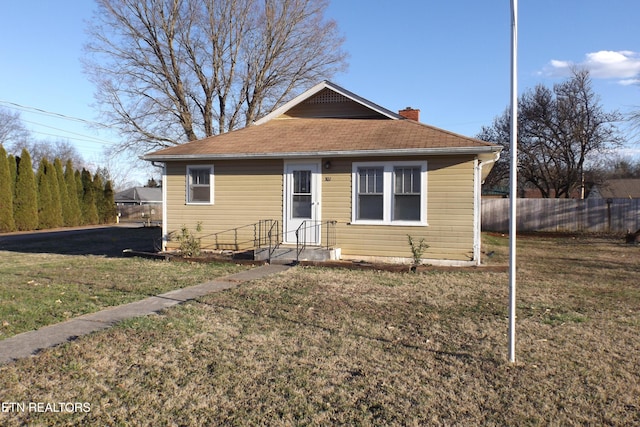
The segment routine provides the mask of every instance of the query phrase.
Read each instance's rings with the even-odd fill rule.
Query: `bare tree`
[[[614,123],[622,121],[622,116],[617,112],[604,112],[600,104],[599,98],[593,91],[588,71],[575,69],[570,79],[555,85],[552,90],[540,84],[534,89],[526,92],[519,98],[518,133],[518,153],[519,175],[524,185],[529,184],[540,190],[543,197],[571,197],[576,190],[581,189],[584,197],[584,175],[589,157],[597,153],[601,156],[606,156],[609,150],[621,146],[623,139]],[[483,129],[478,138],[491,140],[505,145],[505,152],[509,152],[509,111],[495,119],[491,127]],[[498,173],[504,170],[498,167]],[[510,157],[506,153],[503,158]]]
[[[85,46],[89,54],[85,69],[97,86],[96,98],[103,111],[103,120],[120,129],[126,140],[124,148],[149,149],[175,145],[248,125],[284,103],[299,91],[346,68],[346,58],[335,22],[324,18],[328,0],[97,0],[98,6],[94,19],[89,23],[90,42]]]
[[[12,113],[10,110],[4,108],[0,108],[0,144],[3,144],[8,151],[14,151],[14,146],[21,144],[29,139],[30,133],[24,125],[19,112]]]
[[[37,170],[42,159],[45,158],[51,163],[55,158],[59,158],[64,161],[71,159],[76,167],[83,167],[84,161],[81,155],[77,150],[68,140],[62,139],[50,140],[52,139],[35,139],[30,132],[24,125],[21,118],[20,113],[12,113],[6,109],[0,108],[0,143],[4,145],[8,153],[18,156],[24,148],[29,151],[34,169]]]
[[[629,122],[629,129],[630,135],[629,137],[630,141],[636,144],[640,144],[640,106],[636,106],[626,114],[627,121]]]
[[[13,144],[11,151],[16,154],[20,153],[22,149],[27,149],[31,155],[33,168],[37,169],[43,159],[47,159],[49,162],[53,162],[55,158],[59,158],[64,162],[71,160],[75,168],[81,168],[85,166],[85,162],[82,156],[76,148],[68,140],[62,139],[51,140],[47,139],[40,140],[34,139],[29,140],[24,140],[18,143]]]

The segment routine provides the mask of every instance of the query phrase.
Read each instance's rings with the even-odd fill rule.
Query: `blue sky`
[[[327,15],[336,20],[345,39],[345,50],[350,54],[348,71],[332,78],[334,82],[378,104],[395,111],[408,106],[420,109],[422,122],[470,136],[475,136],[483,125],[490,125],[494,117],[502,113],[509,103],[510,55],[510,0],[437,0],[332,0]],[[8,0],[0,5],[0,106],[20,112],[26,125],[39,138],[62,138],[71,141],[89,162],[102,163],[102,150],[117,139],[117,135],[89,128],[82,123],[33,112],[31,108],[17,108],[15,104],[93,121],[98,117],[92,106],[94,89],[83,73],[80,60],[85,39],[85,21],[91,18],[93,2],[85,0]],[[640,104],[640,73],[640,33],[637,22],[640,12],[640,2],[636,0],[519,0],[519,92],[541,83],[550,86],[566,78],[569,64],[587,66],[592,72],[594,87],[606,109],[625,112]]]

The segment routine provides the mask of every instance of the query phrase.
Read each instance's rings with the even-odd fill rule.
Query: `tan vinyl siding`
[[[430,246],[423,257],[434,259],[468,261],[473,258],[474,156],[456,157],[435,156],[431,157],[397,157],[375,158],[367,157],[322,159],[322,165],[329,159],[332,167],[322,169],[321,220],[336,220],[336,243],[345,258],[372,257],[399,257],[410,258],[411,254],[407,239],[408,234],[419,241],[423,237]],[[198,221],[202,223],[203,248],[214,248],[216,243],[214,234],[251,224],[263,219],[283,220],[283,160],[230,160],[209,162],[168,162],[166,179],[168,231],[176,233],[184,225],[194,231]],[[352,163],[357,162],[413,161],[427,161],[426,214],[427,226],[365,225],[352,224]],[[214,204],[201,206],[187,205],[185,201],[186,166],[199,165],[214,165]],[[218,248],[235,249],[219,243],[233,242],[233,232],[218,234]],[[243,228],[239,233],[239,241],[247,243],[253,238],[253,228]],[[178,247],[176,241],[169,243],[168,248]]]
[[[167,232],[176,234],[183,225],[194,232],[199,221],[202,225],[202,232],[197,235],[202,238],[202,248],[207,249],[236,249],[235,244],[240,243],[243,247],[251,246],[254,238],[254,228],[247,226],[264,219],[282,219],[282,160],[270,160],[268,161],[217,161],[208,163],[198,162],[172,162],[168,164],[166,181],[167,189]],[[185,198],[186,184],[186,165],[209,165],[214,164],[214,205],[188,205]],[[177,242],[172,241],[167,244],[170,249],[178,246]],[[241,227],[236,233],[233,229]]]
[[[474,166],[473,157],[464,158],[442,157],[385,158],[375,159],[381,161],[427,160],[427,226],[360,225],[351,223],[351,209],[352,197],[351,182],[352,162],[366,161],[370,162],[375,160],[368,158],[332,160],[332,170],[324,171],[323,192],[323,219],[337,219],[337,246],[341,248],[343,256],[351,258],[359,256],[376,257],[412,257],[407,238],[407,233],[419,241],[423,237],[430,246],[424,254],[425,258],[467,261],[473,258],[473,170]]]

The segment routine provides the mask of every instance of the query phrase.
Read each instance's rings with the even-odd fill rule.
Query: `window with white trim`
[[[393,207],[394,205],[393,218],[395,220],[420,221],[421,185],[421,168],[418,166],[408,166],[406,167],[394,167],[394,171],[393,176],[394,184]]]
[[[213,204],[213,165],[208,165],[206,166],[187,166],[187,179],[186,200],[187,204]]]
[[[399,161],[395,162],[369,162],[353,163],[352,171],[353,189],[352,202],[353,200],[352,222],[358,224],[419,225],[426,225],[426,179],[427,165],[425,161],[412,162],[406,161]]]
[[[360,167],[357,172],[358,186],[357,218],[368,220],[383,220],[384,197],[383,188],[383,175],[384,169],[380,167]]]

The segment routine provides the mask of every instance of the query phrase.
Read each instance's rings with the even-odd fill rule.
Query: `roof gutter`
[[[458,147],[395,149],[363,150],[340,150],[318,151],[291,152],[269,153],[245,153],[211,154],[158,155],[150,154],[139,157],[143,160],[161,162],[172,161],[199,160],[226,160],[249,159],[272,159],[305,158],[346,157],[377,156],[393,156],[426,155],[438,156],[451,155],[489,155],[497,157],[501,150],[502,146],[493,146],[470,147]]]

